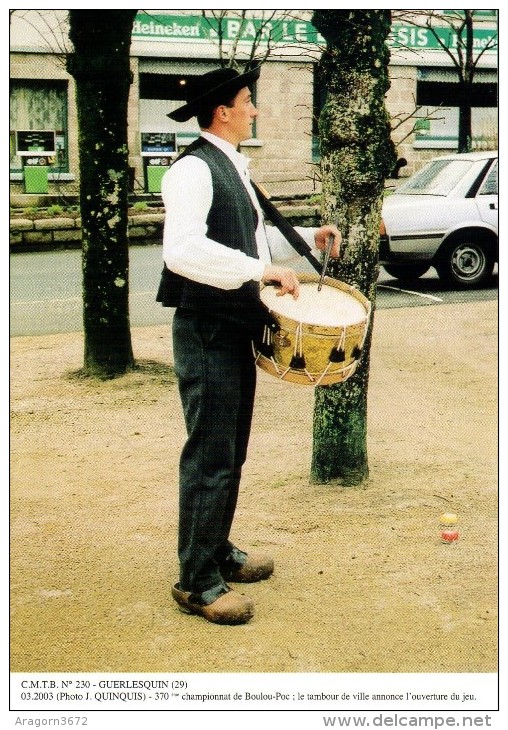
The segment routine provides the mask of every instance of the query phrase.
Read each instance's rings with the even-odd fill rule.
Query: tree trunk
[[[129,322],[128,241],[128,164],[127,117],[129,89],[132,80],[129,54],[135,10],[70,10],[70,38],[75,50],[68,58],[68,70],[75,79],[79,135],[80,179],[80,200],[82,223],[83,268],[84,368],[86,373],[99,377],[113,377],[132,368],[134,364]]]
[[[469,10],[464,10],[464,24],[461,30],[460,39],[460,43],[464,45],[461,54],[463,61],[464,69],[459,80],[460,88],[459,122],[458,139],[458,152],[470,152],[472,148],[472,113],[473,83],[475,68],[474,56],[473,52],[474,44],[473,21],[473,11]],[[465,41],[463,36],[465,30]]]
[[[471,106],[472,90],[472,83],[465,82],[459,82],[460,92],[459,119],[457,153],[469,152],[472,150],[472,110]]]
[[[332,262],[330,269],[333,276],[357,288],[371,301],[373,318],[378,271],[378,251],[380,214],[385,180],[395,165],[396,155],[390,136],[390,124],[384,101],[389,84],[388,77],[389,52],[385,42],[391,27],[390,11],[364,10],[325,11],[320,9],[313,14],[313,23],[328,42],[321,61],[321,69],[327,90],[327,99],[320,117],[321,167],[323,191],[323,223],[336,223],[343,234],[342,254],[338,262]],[[367,398],[372,318],[359,366],[355,374],[343,383],[316,388],[311,479],[315,483],[334,482],[345,486],[358,485],[368,477],[367,428]]]

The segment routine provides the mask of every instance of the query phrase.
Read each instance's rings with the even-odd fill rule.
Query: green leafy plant
[[[64,210],[62,206],[57,204],[56,204],[49,206],[46,211],[47,215],[50,217],[54,217],[59,216],[63,214]]]
[[[321,194],[316,194],[312,195],[308,198],[307,203],[310,205],[320,205],[321,203]]]
[[[138,201],[133,204],[132,209],[136,212],[142,212],[147,210],[148,209],[148,205],[146,202],[142,201]]]
[[[27,217],[28,218],[32,218],[36,217],[39,212],[40,214],[40,209],[36,206],[26,206],[28,207],[23,208],[23,215]]]

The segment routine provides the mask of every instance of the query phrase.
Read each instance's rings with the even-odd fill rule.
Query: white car
[[[433,265],[444,282],[459,288],[471,288],[485,285],[491,277],[498,257],[498,151],[442,155],[433,159],[383,200],[380,248],[380,262],[388,274],[397,278],[411,279],[421,276]]]

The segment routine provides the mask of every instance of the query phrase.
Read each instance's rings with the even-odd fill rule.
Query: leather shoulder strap
[[[297,252],[308,260],[316,271],[321,274],[323,268],[312,254],[306,242],[274,205],[268,199],[257,185],[251,181],[255,192],[261,207],[266,216],[281,232],[291,245]]]

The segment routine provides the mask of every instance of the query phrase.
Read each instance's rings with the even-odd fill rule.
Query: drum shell
[[[311,324],[297,321],[270,308],[272,314],[280,325],[280,331],[271,337],[273,357],[262,355],[260,345],[254,344],[257,366],[277,378],[298,384],[309,385],[328,385],[344,381],[355,372],[361,350],[366,334],[370,317],[370,302],[357,290],[341,281],[325,277],[323,285],[338,289],[359,301],[365,311],[365,316],[361,321],[350,324],[335,326]],[[298,338],[302,344],[302,352],[305,362],[305,369],[290,367],[295,352],[298,348]],[[330,362],[330,355],[339,345],[344,352],[344,360],[340,362]],[[317,283],[320,278],[315,274],[301,274],[298,278],[303,283]]]

